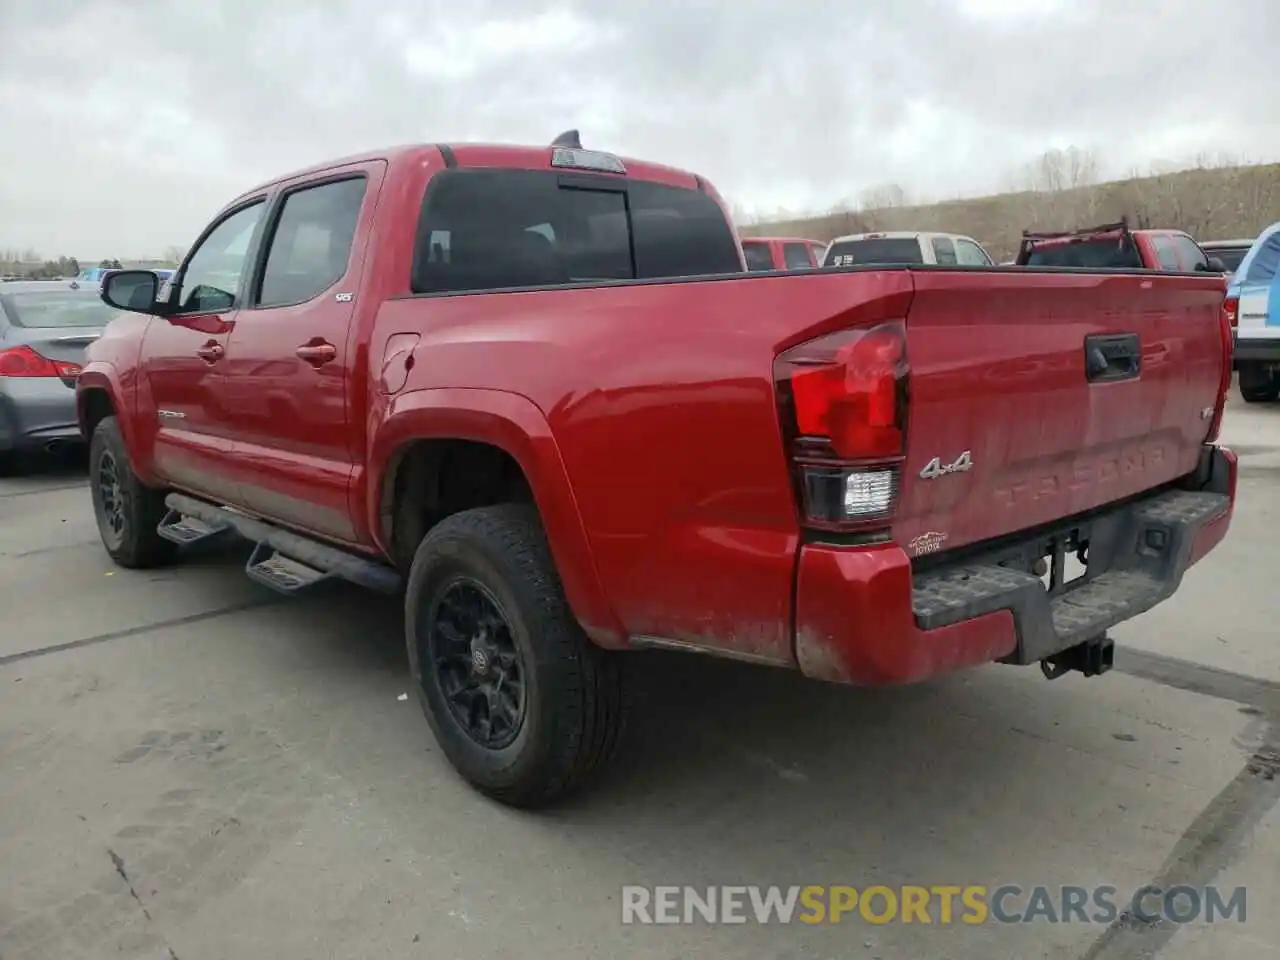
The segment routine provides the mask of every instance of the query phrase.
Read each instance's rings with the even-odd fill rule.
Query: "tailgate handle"
[[[1141,346],[1137,334],[1119,334],[1115,335],[1088,335],[1084,340],[1086,376],[1090,382],[1107,382],[1136,378],[1140,372]]]

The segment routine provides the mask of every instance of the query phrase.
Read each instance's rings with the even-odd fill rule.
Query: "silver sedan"
[[[0,283],[0,473],[13,468],[23,454],[42,450],[52,452],[80,441],[76,412],[75,386],[87,345],[100,336],[107,322],[119,313],[101,302],[96,284],[79,285],[72,281],[18,281]]]

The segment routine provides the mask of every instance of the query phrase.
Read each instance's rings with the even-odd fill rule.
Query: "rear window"
[[[578,282],[667,278],[743,272],[739,246],[720,207],[706,193],[648,182],[542,171],[482,169],[445,171],[434,178],[424,198],[415,249],[412,283],[414,293],[440,293],[560,285]]]
[[[748,271],[756,272],[769,271],[773,269],[772,256],[769,244],[765,243],[743,243],[743,249]]]
[[[1217,259],[1222,263],[1226,271],[1233,273],[1237,270],[1248,251],[1248,247],[1227,247],[1213,249],[1205,251],[1208,255]]]
[[[1139,269],[1144,266],[1135,246],[1119,237],[1113,237],[1034,246],[1025,262],[1026,266],[1036,266],[1097,269]]]
[[[103,303],[96,292],[58,292],[36,292],[8,294],[0,297],[6,315],[13,324],[24,327],[68,328],[75,327],[95,327],[104,326],[121,312]]]
[[[846,266],[876,264],[922,264],[924,260],[919,241],[915,238],[872,238],[833,243],[827,252],[825,266]]]

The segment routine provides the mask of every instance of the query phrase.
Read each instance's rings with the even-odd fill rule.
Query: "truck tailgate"
[[[907,455],[893,537],[913,554],[948,550],[1081,513],[1167,483],[1194,470],[1212,421],[1226,358],[1219,325],[1225,285],[1219,276],[1072,274],[1023,270],[1010,271],[913,271],[915,292],[906,322],[911,373]]]

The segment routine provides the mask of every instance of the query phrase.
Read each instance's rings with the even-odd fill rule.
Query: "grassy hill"
[[[966,234],[979,240],[998,261],[1013,258],[1023,229],[1056,230],[1116,221],[1127,215],[1134,226],[1183,229],[1199,240],[1253,238],[1266,226],[1280,220],[1280,163],[1193,169],[1059,190],[1035,190],[925,205],[838,211],[821,216],[782,221],[739,224],[743,235],[792,235],[827,241],[844,234],[881,230],[933,230]]]

